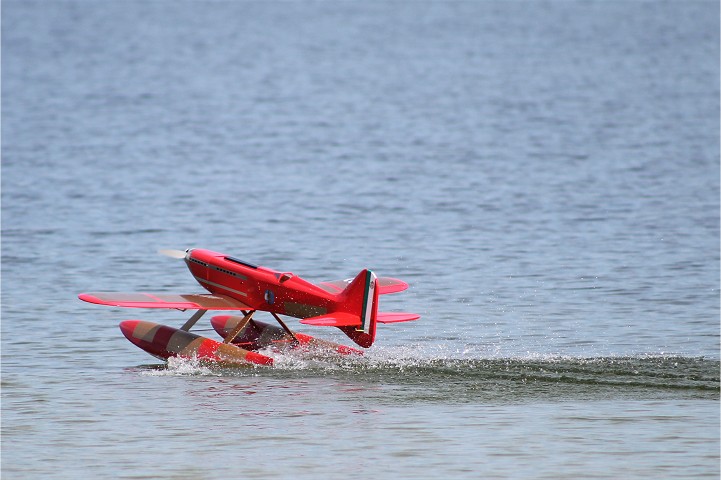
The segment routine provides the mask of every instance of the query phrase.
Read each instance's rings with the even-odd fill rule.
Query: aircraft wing
[[[186,294],[148,293],[93,292],[92,292],[80,294],[79,298],[84,301],[97,304],[121,307],[140,308],[163,308],[184,310],[188,309],[209,310],[252,310],[253,308],[229,296],[217,294]]]
[[[379,294],[388,294],[400,292],[405,290],[409,287],[407,283],[395,278],[385,277],[378,277]],[[331,293],[339,293],[347,287],[353,279],[349,279],[345,280],[340,280],[320,283],[318,286]]]

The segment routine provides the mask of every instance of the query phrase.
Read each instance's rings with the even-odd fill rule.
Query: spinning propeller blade
[[[173,258],[180,259],[184,259],[186,255],[186,251],[177,250],[171,249],[162,249],[157,252],[163,255]]]

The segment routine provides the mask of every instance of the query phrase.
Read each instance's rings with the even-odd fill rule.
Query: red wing
[[[104,305],[135,308],[155,308],[216,310],[251,310],[251,307],[229,296],[214,294],[190,294],[142,293],[98,292],[79,294],[80,299],[87,302]]]
[[[385,277],[378,277],[379,294],[388,294],[400,292],[405,290],[409,287],[407,283],[395,278]],[[342,280],[327,282],[323,282],[317,285],[330,293],[339,293],[347,287],[353,279],[348,279],[346,280]]]

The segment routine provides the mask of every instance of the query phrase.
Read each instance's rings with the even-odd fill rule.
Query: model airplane
[[[377,311],[379,295],[399,292],[408,289],[406,282],[392,278],[379,278],[369,270],[363,270],[353,279],[313,284],[289,272],[281,272],[248,263],[233,257],[203,249],[189,249],[184,252],[176,250],[161,250],[166,255],[184,260],[193,276],[211,294],[121,293],[83,293],[78,297],[86,302],[121,307],[197,310],[180,329],[140,320],[127,320],[120,323],[120,329],[128,340],[152,355],[165,360],[176,356],[224,363],[273,365],[273,359],[257,350],[308,347],[318,347],[345,355],[363,353],[359,350],[317,339],[308,335],[291,331],[279,315],[299,318],[301,323],[314,326],[337,327],[359,346],[366,348],[371,346],[375,339],[377,323],[392,323],[416,320],[421,316],[411,313],[383,313]],[[208,310],[234,310],[242,312],[242,316],[216,316],[211,319],[211,325],[223,338],[222,342],[194,334],[189,331]],[[252,319],[257,310],[269,312],[278,323],[279,327]]]

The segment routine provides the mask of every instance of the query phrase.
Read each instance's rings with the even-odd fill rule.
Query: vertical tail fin
[[[359,316],[361,321],[361,326],[347,326],[337,327],[341,330],[352,340],[361,347],[368,348],[373,344],[375,338],[376,330],[378,299],[379,292],[376,275],[371,271],[366,269],[360,272],[350,284],[339,294],[344,304],[348,306],[348,312]]]

